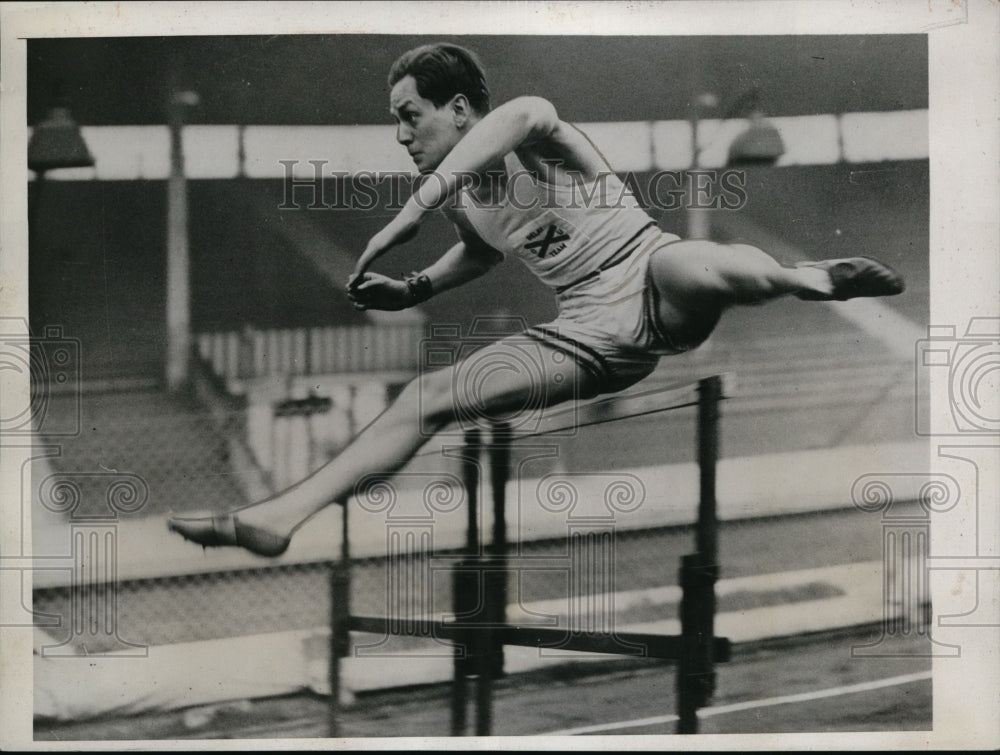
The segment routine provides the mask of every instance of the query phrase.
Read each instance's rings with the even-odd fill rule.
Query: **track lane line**
[[[698,718],[704,718],[742,711],[785,704],[798,703],[852,694],[908,684],[932,679],[932,671],[925,671],[843,686],[824,689],[801,693],[704,708],[698,711]],[[675,722],[679,719],[677,715],[670,714],[655,717],[557,730],[543,733],[539,736],[569,736],[612,731]]]

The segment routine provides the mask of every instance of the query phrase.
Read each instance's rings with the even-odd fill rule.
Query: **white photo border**
[[[243,34],[358,33],[522,34],[629,35],[641,30],[642,35],[868,34],[927,33],[929,48],[930,225],[931,323],[961,326],[974,317],[999,317],[997,293],[1000,288],[1000,131],[998,121],[1000,5],[989,0],[867,0],[741,0],[709,2],[493,2],[181,3],[4,3],[0,8],[0,138],[0,317],[27,317],[27,167],[23,159],[26,140],[26,39],[34,37],[82,37]],[[578,739],[520,738],[350,740],[350,748],[589,749],[802,749],[997,747],[1000,617],[996,627],[938,630],[944,643],[961,631],[962,657],[934,660],[934,729],[929,732],[707,736],[687,738],[631,736]],[[32,636],[30,628],[0,628],[0,729],[6,749],[65,749],[69,743],[32,741]],[[342,745],[325,740],[238,740],[221,742],[155,741],[156,749],[330,748]],[[0,500],[19,506],[21,467],[30,450],[6,445],[0,454]],[[932,550],[963,536],[966,523],[934,529]],[[105,741],[72,743],[73,749],[134,749],[143,743]],[[0,517],[0,553],[22,536],[6,518]],[[0,376],[3,395],[25,394],[29,387],[16,376]],[[947,386],[934,384],[932,416],[947,413]],[[935,611],[948,612],[949,592],[935,593]],[[984,589],[996,598],[999,571],[987,575]],[[20,598],[8,590],[0,592],[0,612]],[[979,470],[995,479],[998,468]]]

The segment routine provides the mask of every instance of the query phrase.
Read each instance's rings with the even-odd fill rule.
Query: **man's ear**
[[[472,109],[467,97],[463,94],[456,94],[449,103],[454,122],[457,128],[461,129],[465,128],[468,124],[472,114]]]

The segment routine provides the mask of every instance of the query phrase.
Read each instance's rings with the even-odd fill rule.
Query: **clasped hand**
[[[362,311],[370,309],[392,311],[398,311],[406,308],[410,305],[412,296],[409,287],[405,281],[391,278],[374,272],[366,272],[358,276],[352,276],[349,282],[347,290],[348,296],[355,308]]]

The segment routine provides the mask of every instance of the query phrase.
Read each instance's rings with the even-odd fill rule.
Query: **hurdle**
[[[490,423],[490,442],[484,442],[482,428],[474,427],[464,432],[464,443],[451,454],[459,459],[467,506],[466,545],[452,567],[452,617],[448,620],[419,619],[352,615],[350,608],[351,570],[348,504],[342,500],[342,547],[339,561],[330,566],[330,635],[328,732],[331,737],[341,736],[341,662],[352,654],[352,632],[427,638],[448,643],[452,649],[453,669],[450,696],[451,736],[469,735],[469,703],[474,704],[473,735],[486,737],[492,733],[493,682],[504,674],[504,646],[519,646],[675,660],[677,734],[698,733],[697,710],[708,704],[716,687],[715,663],[729,661],[731,652],[729,638],[715,637],[715,584],[718,579],[716,473],[719,450],[719,401],[732,396],[732,375],[714,375],[680,387],[621,395],[545,413],[531,430],[500,422]],[[685,408],[697,407],[696,449],[700,483],[695,528],[695,551],[682,557],[679,569],[681,635],[608,631],[596,632],[577,627],[534,626],[509,622],[506,617],[508,577],[515,565],[509,553],[506,528],[506,496],[512,445],[527,438],[542,437],[569,430]],[[493,508],[493,524],[490,542],[483,544],[478,516],[482,458],[488,458]]]

